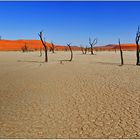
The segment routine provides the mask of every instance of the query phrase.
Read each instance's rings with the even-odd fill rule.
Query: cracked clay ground
[[[135,52],[124,52],[124,61],[126,65],[122,66],[119,66],[120,58],[119,52],[97,52],[96,55],[91,56],[90,54],[82,55],[81,52],[74,52],[74,61],[70,62],[65,62],[61,64],[57,60],[65,59],[69,57],[69,52],[56,52],[56,54],[49,53],[49,64],[40,63],[44,61],[44,57],[39,57],[39,52],[22,53],[20,52],[1,52],[0,55],[0,138],[140,138],[140,67],[135,66]]]

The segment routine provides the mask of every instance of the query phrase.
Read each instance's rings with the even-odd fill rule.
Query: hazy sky
[[[39,39],[38,33],[43,30],[43,34],[47,42],[52,41],[57,44],[64,45],[71,42],[75,45],[83,44],[84,45],[88,44],[88,37],[94,38],[98,38],[98,45],[110,44],[114,43],[118,43],[118,38],[120,38],[122,43],[134,43],[137,26],[140,25],[140,2],[0,2],[0,34],[2,37],[2,39]]]

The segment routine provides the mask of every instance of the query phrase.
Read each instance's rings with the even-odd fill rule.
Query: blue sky
[[[84,45],[88,44],[88,37],[94,38],[98,38],[98,45],[103,45],[107,44],[118,43],[118,38],[120,38],[122,43],[134,43],[137,26],[140,25],[140,2],[41,2],[0,2],[0,34],[3,39],[11,39],[15,40],[20,39],[39,39],[38,33],[43,30],[44,38],[45,36],[47,43],[52,41],[56,44],[64,45],[70,42],[75,45],[80,45],[80,44]]]

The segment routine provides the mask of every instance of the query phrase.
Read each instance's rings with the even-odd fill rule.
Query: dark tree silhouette
[[[55,45],[54,46],[53,42],[51,42],[52,48],[51,46],[52,53],[54,53]]]
[[[45,53],[45,62],[48,62],[48,53],[47,55],[48,49],[46,45],[45,41],[43,41],[42,36],[42,32],[41,32],[38,34],[43,45]]]
[[[121,65],[125,64],[124,63],[123,58],[123,54],[120,42],[120,38],[119,40],[118,43],[119,41],[119,46],[121,59]]]
[[[91,49],[90,47],[91,51],[91,55],[94,55],[93,50],[93,46],[97,44],[97,39],[95,39],[92,41],[91,42],[91,38],[89,38],[89,42]]]
[[[2,37],[0,35],[0,40],[2,40]]]
[[[83,55],[84,53],[84,49],[81,44],[80,46],[82,53]]]
[[[50,47],[49,51],[51,52],[52,51],[52,47]]]
[[[69,60],[60,60],[60,64],[62,64],[63,61],[72,61],[73,57],[73,52],[71,47],[71,43],[67,44],[68,48],[69,47],[71,54],[71,56]]]
[[[72,61],[73,57],[73,51],[72,53],[71,43],[67,44],[68,48],[69,47],[71,54],[71,56],[69,61]]]
[[[66,46],[65,47],[65,51],[67,51],[68,50]]]
[[[86,45],[85,51],[85,55],[87,53],[87,49],[88,49]]]
[[[25,42],[25,45],[21,48],[22,52],[28,52],[28,48]]]
[[[139,54],[140,50],[139,47],[139,42],[140,36],[139,25],[138,27],[138,31],[137,31],[135,40],[136,42],[136,56],[137,58],[136,65],[140,65]]]
[[[116,54],[116,47],[114,47],[115,52]]]

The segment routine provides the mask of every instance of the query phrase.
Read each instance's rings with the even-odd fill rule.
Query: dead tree
[[[70,45],[72,44],[70,43],[66,45],[69,47],[71,53],[71,57],[69,61],[72,61],[73,57],[73,54],[72,49]]]
[[[49,51],[51,52],[52,51],[52,47],[50,47]]]
[[[2,37],[0,35],[0,40],[2,40]]]
[[[25,52],[24,47],[21,48],[21,49],[23,53]]]
[[[121,59],[121,65],[125,64],[124,63],[123,58],[123,54],[120,42],[120,38],[119,40],[119,46]]]
[[[25,45],[21,48],[22,52],[28,52],[28,48],[25,42]]]
[[[27,48],[26,42],[24,48],[27,53],[28,50],[28,46]]]
[[[70,44],[72,43],[67,44],[68,48],[69,47],[71,54],[71,56],[69,60],[60,60],[60,64],[62,64],[63,61],[72,61],[73,57],[73,52]]]
[[[140,49],[139,50],[139,45],[140,33],[139,28],[138,26],[138,30],[136,34],[136,40],[135,38],[136,44],[136,56],[137,58],[136,65],[140,65],[139,55]]]
[[[51,48],[52,52],[53,53],[54,53],[55,45],[54,46],[53,42],[51,42],[52,48],[51,46],[52,50]]]
[[[48,62],[48,54],[47,53],[48,49],[46,45],[45,41],[43,41],[42,36],[42,32],[41,32],[38,34],[43,45],[45,53],[45,62]]]
[[[85,55],[87,52],[87,45],[85,49]]]
[[[80,46],[82,53],[83,55],[84,53],[84,49],[80,44]]]
[[[116,47],[114,48],[115,50],[115,54],[116,52]]]
[[[65,47],[65,51],[67,51],[67,47]]]
[[[94,39],[92,42],[90,38],[89,37],[89,42],[91,49],[91,55],[94,55],[93,50],[93,46],[97,44],[97,39]]]

